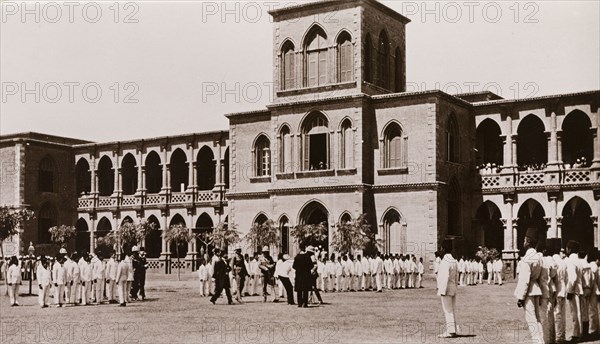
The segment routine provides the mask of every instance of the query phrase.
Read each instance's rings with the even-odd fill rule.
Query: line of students
[[[117,261],[114,254],[105,262],[100,255],[84,253],[80,255],[75,252],[70,257],[67,253],[66,249],[62,248],[56,258],[43,256],[38,258],[35,271],[38,287],[38,303],[43,308],[48,308],[48,300],[51,294],[56,307],[62,307],[67,304],[76,305],[100,304],[106,299],[108,303],[113,304],[119,303],[122,307],[132,299],[136,299],[139,290],[145,298],[143,283],[135,283],[135,272],[134,265],[142,265],[142,261],[136,261],[138,248],[134,247],[133,258],[126,254],[121,254],[121,260]],[[20,306],[18,301],[20,280],[20,270],[17,257],[11,257],[7,274],[8,293],[11,306]],[[145,270],[145,266],[140,267]]]

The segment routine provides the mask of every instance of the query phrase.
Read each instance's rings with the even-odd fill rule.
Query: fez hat
[[[132,248],[132,252],[139,252],[139,247],[137,246],[133,246]]]
[[[579,252],[579,248],[580,246],[579,242],[578,242],[574,240],[570,240],[567,244],[567,248],[569,249],[571,253],[575,253]]]
[[[270,251],[268,246],[263,246],[262,251],[263,252],[269,252]]]
[[[538,232],[536,228],[528,228],[526,232],[526,233],[525,237],[528,238],[536,240],[538,239],[538,235],[537,234]]]

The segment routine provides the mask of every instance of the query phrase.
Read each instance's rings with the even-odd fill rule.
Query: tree
[[[3,245],[3,241],[14,235],[19,233],[19,229],[21,225],[30,220],[34,217],[33,211],[26,209],[17,210],[13,208],[6,206],[0,206],[0,253],[4,259]]]
[[[163,233],[164,239],[168,242],[174,242],[176,248],[178,267],[177,271],[178,273],[178,280],[180,280],[180,268],[181,270],[180,261],[179,248],[181,244],[186,244],[195,239],[196,237],[185,225],[181,224],[176,224],[168,227]]]
[[[21,225],[30,220],[34,217],[33,211],[26,209],[22,209],[18,210],[7,206],[0,206],[0,253],[3,259],[5,258],[3,247],[3,241],[14,235],[19,233],[19,229]],[[5,288],[7,294],[8,289],[9,288]],[[5,284],[7,280],[5,277]]]
[[[273,220],[270,219],[261,224],[254,223],[247,234],[245,235],[244,240],[250,244],[255,249],[262,246],[268,246],[275,245],[279,244],[280,240],[279,235],[279,231]]]
[[[125,222],[115,230],[107,234],[101,243],[108,245],[117,245],[117,248],[122,251],[128,251],[133,246],[143,241],[152,231],[156,230],[156,225],[143,219],[139,223]]]
[[[319,224],[303,224],[295,226],[289,234],[295,238],[296,243],[303,243],[306,245],[312,245],[316,246],[320,244],[327,239],[328,234],[326,225],[324,222]]]
[[[68,242],[76,236],[76,228],[72,226],[60,225],[62,226],[56,226],[52,227],[48,230],[51,235],[51,241],[56,244],[61,248]]]
[[[373,232],[365,214],[359,215],[359,217],[348,222],[340,222],[335,225],[336,229],[332,235],[332,240],[331,245],[334,250],[341,253],[349,253],[354,250],[364,250],[370,245],[376,244],[375,236]]]
[[[233,245],[241,241],[240,233],[237,229],[236,225],[231,226],[226,223],[221,222],[214,227],[212,231],[208,232],[203,232],[198,235],[198,239],[204,243],[207,247],[210,246],[218,247],[224,250],[228,245]]]

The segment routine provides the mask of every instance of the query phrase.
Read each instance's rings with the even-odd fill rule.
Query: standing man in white
[[[117,267],[116,279],[116,283],[118,290],[119,303],[122,308],[126,306],[127,299],[129,292],[128,288],[129,265],[126,260],[126,254],[121,252],[121,259]]]
[[[573,328],[573,333],[570,340],[574,342],[580,339],[582,332],[582,322],[581,299],[583,294],[581,261],[578,256],[579,242],[571,240],[567,243],[566,252],[568,256],[565,261],[567,270],[566,296],[572,316]]]
[[[457,336],[457,327],[455,319],[455,314],[456,294],[458,282],[458,263],[452,255],[452,240],[444,240],[442,247],[443,252],[445,253],[438,267],[437,278],[437,293],[441,298],[442,308],[444,312],[446,323],[446,330],[438,336],[441,338],[452,338]]]
[[[539,343],[543,343],[542,328],[540,321],[540,298],[542,295],[542,290],[540,286],[540,281],[542,270],[542,260],[540,254],[535,250],[538,240],[537,229],[533,228],[528,228],[524,241],[524,246],[526,252],[521,262],[518,266],[518,281],[514,294],[517,299],[517,307],[525,309],[525,318],[533,341]]]

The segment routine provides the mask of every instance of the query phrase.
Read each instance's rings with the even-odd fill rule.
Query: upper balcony
[[[228,190],[218,191],[209,190],[207,191],[166,192],[155,194],[116,195],[102,196],[91,194],[83,195],[78,198],[78,210],[101,209],[134,208],[134,209],[155,207],[178,206],[195,206],[218,207],[226,205],[226,201],[223,196]]]

